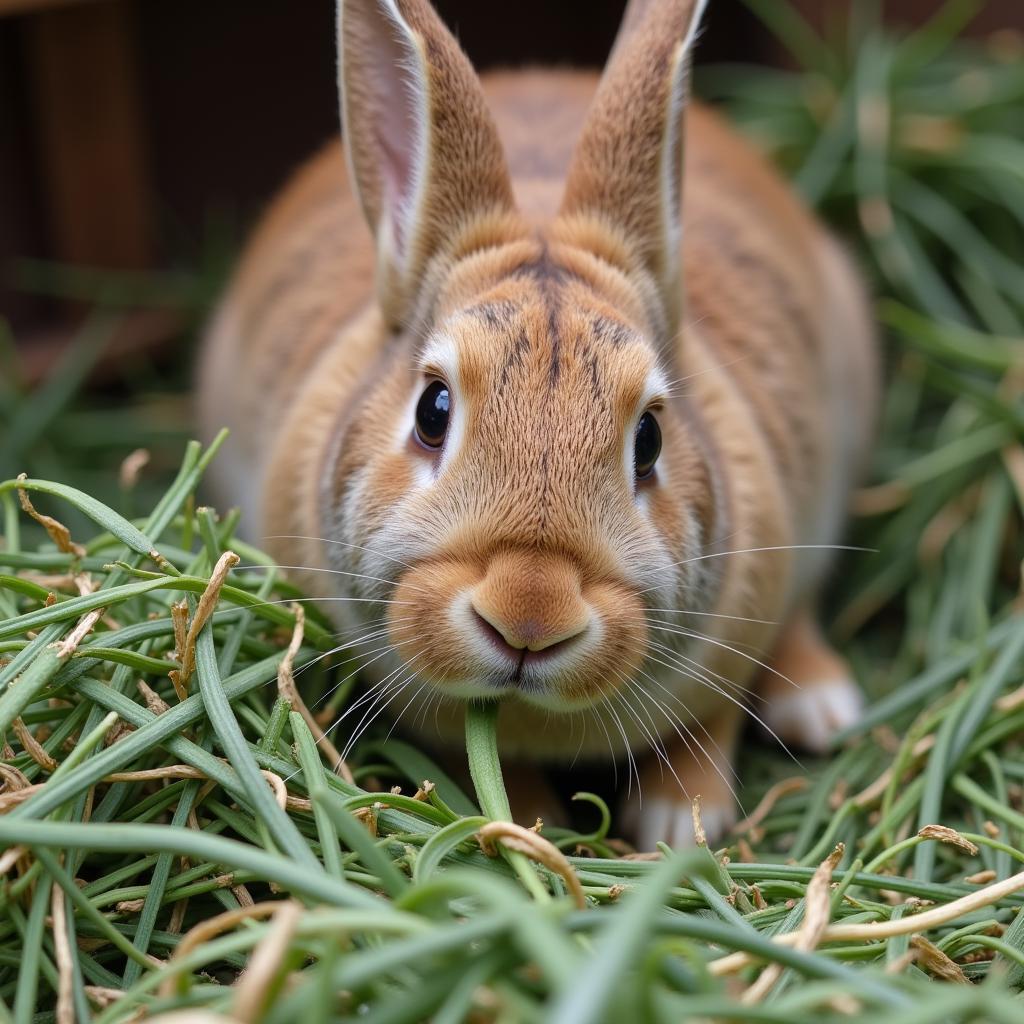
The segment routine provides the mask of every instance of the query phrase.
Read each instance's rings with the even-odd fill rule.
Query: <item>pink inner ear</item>
[[[392,239],[399,252],[403,251],[408,237],[419,175],[423,169],[421,111],[425,90],[419,52],[406,36],[404,28],[397,24],[377,3],[369,64],[373,78],[374,109],[372,131],[377,146],[384,218],[389,222]]]
[[[403,251],[406,239],[406,222],[409,216],[413,190],[412,171],[412,155],[408,150],[395,146],[394,136],[378,129],[376,137],[381,156],[382,197],[384,213],[391,226],[391,235],[398,250]],[[415,126],[407,121],[398,127],[409,133],[415,131]]]

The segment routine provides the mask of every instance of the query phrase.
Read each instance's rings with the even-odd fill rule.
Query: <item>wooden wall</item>
[[[212,211],[244,223],[298,162],[337,128],[332,0],[0,0],[0,310],[25,337],[60,308],[17,288],[19,261],[26,256],[108,267],[137,268],[193,259],[202,247]],[[479,0],[435,0],[478,67],[534,62],[597,65],[604,61],[625,0],[517,0],[516,4]],[[780,59],[771,40],[737,0],[715,0],[699,53],[701,61]],[[1024,20],[1024,3],[987,4],[988,26]],[[890,6],[908,5],[917,20],[939,7],[939,0],[890,0]],[[814,16],[830,5],[802,0]]]

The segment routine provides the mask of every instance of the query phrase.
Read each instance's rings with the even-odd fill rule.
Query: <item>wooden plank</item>
[[[66,6],[79,3],[92,2],[92,0],[0,0],[0,17],[11,15],[18,15],[30,12]]]
[[[127,311],[117,323],[107,348],[90,375],[89,384],[93,386],[124,380],[123,367],[127,361],[173,356],[173,345],[180,341],[181,333],[187,325],[187,316],[173,309]],[[40,327],[27,332],[17,339],[22,373],[28,386],[35,387],[43,383],[63,356],[80,328],[80,321]]]
[[[125,0],[109,0],[45,11],[28,18],[25,25],[30,76],[54,258],[67,262],[122,268],[148,266],[152,257],[152,205],[133,34],[133,5]]]

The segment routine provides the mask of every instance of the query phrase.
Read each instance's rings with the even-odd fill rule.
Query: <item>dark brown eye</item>
[[[634,441],[634,461],[636,477],[640,480],[646,479],[652,474],[661,450],[661,433],[660,428],[653,414],[649,411],[644,413],[637,425]]]
[[[447,385],[442,380],[434,380],[427,385],[418,402],[416,409],[416,420],[415,427],[417,439],[425,446],[436,450],[442,446],[448,429],[450,413],[450,393]]]

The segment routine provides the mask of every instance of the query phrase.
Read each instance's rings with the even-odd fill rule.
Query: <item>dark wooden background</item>
[[[52,337],[69,313],[68,306],[21,287],[23,259],[31,258],[110,268],[143,268],[193,260],[218,216],[241,228],[298,162],[337,128],[332,0],[0,0],[0,309],[23,344]],[[625,0],[518,0],[513,4],[476,0],[437,0],[437,7],[479,68],[526,63],[602,64],[614,35]],[[699,51],[700,61],[735,60],[774,62],[784,59],[770,37],[737,0],[714,0]],[[980,31],[1024,22],[1024,2],[990,0],[973,26]],[[921,22],[941,6],[940,0],[889,0],[889,14],[909,23]],[[846,0],[803,0],[802,7],[814,18],[845,5]]]

